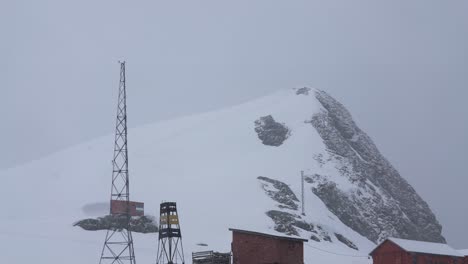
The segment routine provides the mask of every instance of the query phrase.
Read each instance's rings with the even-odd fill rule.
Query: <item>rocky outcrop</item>
[[[289,235],[293,235],[298,236],[299,234],[295,228],[294,226],[296,221],[295,216],[289,213],[276,210],[271,210],[265,213],[272,219],[275,224],[274,229],[279,232],[282,233]]]
[[[272,219],[275,224],[274,229],[279,232],[287,235],[294,236],[299,236],[298,228],[304,231],[310,232],[310,239],[319,242],[325,241],[328,242],[333,242],[328,232],[323,229],[320,225],[316,225],[307,222],[302,219],[299,215],[281,211],[277,210],[270,210],[265,214]]]
[[[266,212],[266,215],[272,219],[275,225],[274,229],[279,232],[289,235],[299,236],[299,230],[310,232],[311,236],[310,238],[318,242],[323,241],[331,242],[332,241],[329,234],[319,225],[315,225],[304,220],[299,213],[298,199],[294,193],[287,184],[277,180],[262,176],[256,178],[261,181],[261,185],[267,195],[274,201],[278,202],[278,208],[281,210],[270,210]]]
[[[127,217],[118,215],[107,215],[107,216],[96,218],[98,219],[87,219],[81,220],[75,223],[74,226],[78,226],[84,229],[89,231],[106,230],[121,230],[126,228],[127,222]],[[154,233],[158,232],[158,227],[153,217],[147,216],[140,216],[138,217],[132,217],[130,221],[130,229],[132,232],[145,233]]]
[[[266,215],[272,219],[274,223],[274,229],[279,232],[288,235],[300,236],[300,230],[309,232],[310,239],[319,242],[325,241],[328,242],[333,242],[328,232],[319,225],[310,223],[304,220],[299,213],[299,207],[297,204],[299,201],[294,193],[287,184],[277,180],[262,176],[256,178],[261,181],[262,187],[267,195],[273,200],[279,203],[278,206],[280,210],[271,210],[266,212]],[[335,236],[342,242],[352,248],[351,245],[357,248],[354,243],[343,236],[335,234]],[[311,183],[313,179],[307,176],[305,180]]]
[[[350,248],[355,250],[359,250],[359,248],[351,241],[342,235],[341,234],[335,233],[335,237],[341,242]]]
[[[309,93],[311,90],[312,89],[307,87],[303,87],[301,88],[295,89],[296,93],[296,95],[309,95]]]
[[[329,157],[314,157],[317,162],[322,165],[326,163],[323,159],[333,160],[342,177],[346,177],[355,188],[347,191],[343,191],[325,175],[310,175],[307,181],[313,185],[312,190],[341,221],[362,235],[374,242],[378,242],[390,236],[434,242],[446,242],[441,233],[441,226],[427,204],[389,162],[381,154],[369,136],[358,127],[345,107],[325,92],[316,90],[315,95],[324,108],[320,113],[315,114],[309,122],[313,125],[323,140],[329,153]]]
[[[305,231],[311,232],[311,239],[312,239],[318,242],[322,241],[326,241],[330,242],[332,241],[329,235],[321,226],[312,224],[302,220],[300,216],[290,213],[282,211],[276,210],[271,210],[265,213],[272,219],[275,224],[274,229],[279,232],[284,234],[289,235],[299,236],[298,228]]]
[[[254,122],[255,126],[255,131],[260,139],[264,145],[273,146],[277,147],[283,144],[285,140],[289,137],[290,131],[286,125],[281,123],[276,122],[272,116],[268,115],[260,118]]]
[[[279,208],[286,208],[294,210],[298,209],[297,201],[298,203],[299,201],[293,191],[289,187],[288,185],[280,181],[275,180],[267,177],[259,176],[258,178],[262,183],[262,187],[267,195],[275,201],[279,203]]]

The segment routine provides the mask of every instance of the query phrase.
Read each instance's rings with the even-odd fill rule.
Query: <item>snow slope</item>
[[[296,95],[295,90],[288,89],[254,101],[230,108],[134,128],[129,130],[129,159],[131,199],[145,202],[145,214],[158,215],[160,201],[177,201],[187,264],[191,262],[191,252],[210,249],[229,252],[231,239],[230,227],[282,235],[274,230],[274,222],[264,213],[270,210],[280,210],[277,203],[265,194],[257,177],[264,176],[287,183],[296,196],[300,198],[300,171],[304,169],[308,173],[320,172],[331,176],[342,189],[353,188],[348,178],[340,177],[334,166],[320,166],[311,157],[326,153],[326,147],[314,128],[308,122],[313,114],[321,110],[321,106],[313,96]],[[71,264],[98,263],[105,235],[103,231],[85,231],[78,227],[73,227],[73,223],[84,218],[102,216],[108,212],[105,206],[110,196],[111,164],[113,145],[113,135],[108,135],[21,166],[0,172],[4,190],[1,194],[3,207],[0,214],[0,247],[2,251],[2,263],[67,263]],[[305,263],[370,263],[366,255],[376,245],[343,224],[308,187],[305,194],[306,214],[304,221],[321,226],[330,234],[332,242],[310,240],[305,246]],[[279,147],[262,145],[254,129],[254,120],[271,114],[277,122],[285,122],[291,132],[289,138]],[[137,263],[155,263],[157,234],[134,234],[134,240]],[[353,250],[337,240],[333,233],[342,234],[359,247],[359,251]],[[312,234],[308,231],[297,229],[302,238],[309,239]],[[132,102],[129,102],[129,118],[132,118]],[[197,243],[206,243],[209,247],[199,247]]]

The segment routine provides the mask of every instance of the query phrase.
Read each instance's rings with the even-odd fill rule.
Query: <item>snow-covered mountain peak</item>
[[[444,241],[440,226],[428,206],[380,153],[372,141],[355,123],[345,107],[323,91],[304,87],[279,91],[271,95],[229,108],[133,128],[129,132],[129,155],[131,199],[145,202],[145,213],[157,216],[160,201],[176,201],[178,205],[187,263],[191,263],[190,258],[192,251],[211,249],[221,251],[230,251],[230,227],[270,233],[303,237],[310,240],[305,246],[306,264],[318,259],[323,263],[367,263],[366,254],[377,242],[388,236],[436,241]],[[98,259],[104,236],[103,231],[88,232],[72,225],[78,220],[107,215],[110,186],[113,137],[109,135],[60,152],[35,162],[1,172],[0,176],[8,187],[3,197],[15,202],[8,203],[3,207],[0,229],[0,244],[13,249],[5,256],[10,262],[27,263],[30,257],[20,253],[22,248],[29,247],[47,263],[79,256],[70,263],[92,263]],[[153,261],[156,253],[157,238],[156,234],[135,234],[135,251],[140,262]],[[305,171],[305,215],[301,215],[301,171]],[[129,119],[133,115],[129,101]]]

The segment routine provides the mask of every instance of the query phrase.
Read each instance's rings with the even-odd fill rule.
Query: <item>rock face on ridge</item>
[[[260,176],[256,179],[263,181],[262,187],[268,196],[280,204],[279,207],[281,208],[285,208],[294,210],[298,210],[298,206],[297,204],[299,201],[296,196],[289,187],[289,186],[282,182],[262,176]],[[271,184],[273,188],[268,185]]]
[[[299,236],[299,232],[308,232],[309,238],[317,242],[332,242],[332,239],[329,233],[322,226],[306,221],[299,213],[299,206],[295,203],[299,201],[294,193],[287,184],[277,180],[262,176],[256,177],[260,182],[266,194],[273,200],[278,203],[277,206],[279,210],[270,210],[266,212],[266,215],[271,218],[274,223],[274,230],[281,233],[291,236]],[[359,248],[351,241],[343,235],[335,233],[337,240],[354,250],[359,250]]]
[[[446,242],[441,233],[442,228],[428,205],[388,161],[381,154],[369,136],[356,125],[347,109],[340,103],[323,91],[315,90],[315,96],[324,108],[313,116],[310,122],[323,140],[329,153],[328,161],[332,160],[342,176],[347,178],[357,188],[347,191],[340,189],[335,182],[329,180],[327,175],[314,174],[307,177],[307,181],[312,185],[312,190],[341,221],[362,235],[374,242],[378,242],[390,236],[434,242]],[[315,157],[319,164],[324,164],[323,156]]]
[[[286,125],[276,122],[272,116],[268,115],[269,116],[264,116],[255,121],[255,130],[258,135],[259,139],[261,140],[264,145],[273,146],[277,147],[283,144],[283,142],[290,136],[290,131]]]

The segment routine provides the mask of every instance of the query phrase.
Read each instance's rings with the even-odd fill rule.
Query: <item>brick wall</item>
[[[460,264],[460,258],[453,257],[449,256],[442,256],[426,254],[413,253],[409,253],[405,251],[390,241],[386,241],[378,248],[372,253],[373,264],[425,264],[429,263]],[[455,262],[458,260],[459,262]]]
[[[411,261],[411,255],[403,250],[399,247],[390,241],[386,241],[378,248],[373,252],[372,256],[374,264],[413,264]]]
[[[461,263],[461,259],[456,257],[444,256],[439,256],[420,254],[418,254],[416,255],[417,259],[417,264],[435,263],[454,264],[459,264]]]
[[[277,238],[253,234],[242,233],[234,231],[232,244],[233,262],[235,264],[303,264],[303,243],[299,241]]]
[[[127,205],[126,201],[116,200],[111,200],[111,214],[125,214],[127,210]],[[131,216],[142,216],[144,215],[144,211],[135,209],[138,207],[143,209],[144,205],[144,204],[140,202],[136,202],[130,201],[129,203],[130,209],[129,207],[129,212]]]

